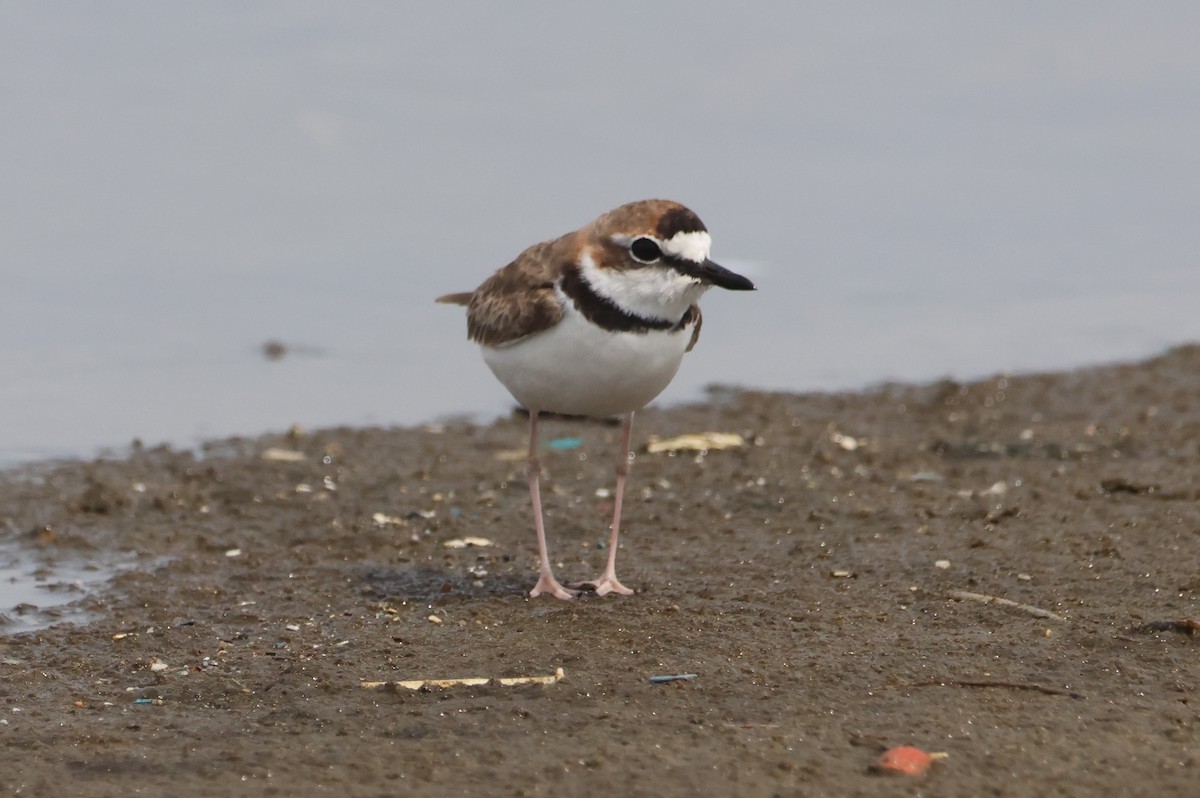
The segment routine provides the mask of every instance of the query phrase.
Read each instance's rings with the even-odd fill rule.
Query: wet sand
[[[524,418],[413,429],[338,429],[214,443],[199,455],[162,448],[136,450],[124,459],[36,466],[0,474],[1,535],[24,538],[47,561],[133,552],[141,564],[83,603],[93,620],[0,638],[0,794],[101,796],[133,793],[191,795],[1188,795],[1200,774],[1197,626],[1200,577],[1200,347],[1189,345],[1144,363],[839,394],[717,393],[704,405],[644,412],[639,418],[618,572],[636,596],[530,600],[536,553],[520,451],[527,435]],[[543,492],[553,556],[564,580],[594,578],[603,567],[617,427],[598,423],[546,421]],[[869,768],[884,747],[901,743],[949,754],[921,778],[879,776]],[[702,431],[737,432],[746,446],[704,453],[646,454],[647,438]],[[362,682],[551,675],[561,668],[566,677],[552,684],[363,687]],[[483,537],[492,545],[448,548],[447,541]],[[652,684],[651,676],[697,674],[695,679]]]

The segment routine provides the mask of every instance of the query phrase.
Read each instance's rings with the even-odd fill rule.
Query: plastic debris
[[[886,750],[876,761],[874,767],[879,773],[913,776],[919,776],[925,773],[933,762],[937,759],[944,758],[945,755],[932,755],[912,746],[898,746]]]
[[[665,439],[661,439],[656,436],[651,436],[645,450],[650,454],[666,452],[693,451],[706,451],[727,449],[741,447],[746,445],[745,439],[741,435],[734,433],[709,432],[687,434]]]
[[[361,681],[360,686],[367,689],[374,689],[392,686],[413,690],[419,690],[425,688],[446,688],[458,686],[481,686],[491,684],[503,686],[514,686],[532,684],[551,685],[565,678],[564,670],[559,666],[553,675],[545,676],[513,677],[476,677],[441,679],[391,681]]]
[[[235,558],[241,556],[242,552],[241,548],[232,548],[224,552],[224,555],[228,558]]]
[[[692,673],[683,673],[685,674],[665,675],[658,675],[649,677],[649,682],[653,684],[658,684],[692,680],[698,678],[698,674]]]
[[[832,432],[830,435],[830,440],[842,449],[846,451],[854,451],[862,446],[866,444],[866,439],[858,438],[838,432]]]
[[[377,512],[372,515],[372,520],[376,525],[381,527],[388,526],[396,526],[398,527],[406,525],[405,520],[399,517],[391,516],[381,512]]]
[[[566,437],[551,440],[548,445],[551,450],[569,450],[581,447],[584,443],[582,438],[576,437]]]
[[[442,545],[446,548],[459,549],[470,547],[485,547],[492,546],[494,542],[489,539],[481,537],[468,536],[461,538],[457,538],[445,541]]]
[[[263,460],[278,462],[299,462],[305,460],[306,456],[303,452],[275,447],[270,447],[263,451],[260,456]]]

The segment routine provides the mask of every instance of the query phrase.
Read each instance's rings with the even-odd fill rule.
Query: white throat
[[[581,276],[596,293],[627,313],[642,318],[677,322],[708,289],[708,285],[664,265],[649,265],[641,268],[624,270],[600,268],[586,249],[580,259]],[[679,235],[670,240],[678,239]]]

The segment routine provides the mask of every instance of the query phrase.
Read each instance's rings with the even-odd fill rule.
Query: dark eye
[[[660,249],[656,242],[648,238],[642,237],[633,241],[629,247],[629,251],[633,258],[644,263],[650,263],[659,260],[662,254]]]

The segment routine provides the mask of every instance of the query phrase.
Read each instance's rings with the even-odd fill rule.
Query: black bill
[[[702,280],[713,285],[730,290],[756,290],[753,282],[747,278],[721,266],[710,259],[698,264],[684,260],[677,260],[673,264],[679,271]]]

